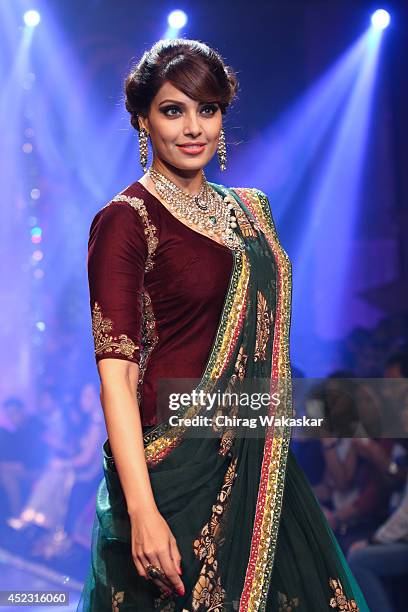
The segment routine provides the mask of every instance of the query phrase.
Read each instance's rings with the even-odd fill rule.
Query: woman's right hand
[[[172,588],[180,595],[184,595],[185,591],[184,586],[180,578],[181,570],[181,558],[176,541],[167,523],[157,509],[130,515],[132,548],[132,556],[139,575],[154,582],[161,590],[169,592]],[[167,578],[166,582],[159,579],[151,579],[147,574],[145,568],[149,563],[162,568]]]

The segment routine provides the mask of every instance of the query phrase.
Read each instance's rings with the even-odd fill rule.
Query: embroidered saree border
[[[196,390],[209,388],[213,381],[218,379],[225,367],[236,343],[242,326],[245,313],[250,269],[248,257],[245,253],[234,252],[234,264],[232,273],[223,311],[217,331],[215,341],[202,378],[202,384]],[[144,436],[146,461],[150,465],[157,465],[180,441],[186,428],[178,426],[171,426],[166,422],[156,427]],[[193,406],[176,411],[175,415],[191,418],[200,410],[200,406]]]
[[[270,426],[266,432],[264,451],[250,553],[240,604],[239,612],[265,612],[266,603],[276,547],[283,496],[286,463],[290,440],[290,427]],[[234,190],[251,212],[262,229],[275,257],[278,271],[277,280],[277,304],[275,322],[271,383],[272,387],[276,381],[290,381],[289,336],[290,327],[292,278],[291,273],[291,262],[280,244],[271,215],[267,198],[263,193],[253,189],[236,188]],[[281,412],[275,416],[291,416],[291,391],[282,403]]]

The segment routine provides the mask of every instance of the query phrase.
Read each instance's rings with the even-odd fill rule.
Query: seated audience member
[[[384,578],[394,576],[408,576],[408,479],[405,494],[399,506],[389,518],[373,533],[367,538],[356,542],[351,546],[348,556],[350,567],[363,592],[371,612],[394,612],[394,607],[390,598],[390,593],[385,587]]]
[[[405,349],[393,354],[387,361],[384,372],[384,379],[400,379],[401,383],[384,386],[384,397],[390,404],[394,418],[398,420],[402,437],[395,441],[394,451],[390,462],[377,451],[368,451],[366,457],[375,464],[380,475],[387,480],[396,491],[394,498],[399,496],[399,503],[394,502],[395,508],[387,520],[366,538],[357,541],[351,546],[348,557],[351,568],[363,591],[371,611],[392,612],[394,608],[390,595],[390,590],[386,585],[386,579],[398,576],[408,578],[408,394],[402,380],[408,377],[408,351]],[[405,487],[400,491],[402,481]]]
[[[324,437],[321,441],[325,467],[323,479],[315,488],[315,492],[324,509],[327,518],[337,537],[342,548],[346,552],[353,541],[364,537],[379,525],[387,516],[390,491],[386,483],[379,479],[377,466],[367,455],[367,449],[373,452],[377,451],[389,461],[390,454],[393,444],[393,440],[381,439],[353,438],[356,435],[367,435],[365,425],[361,421],[356,400],[358,389],[357,382],[352,380],[348,372],[335,372],[326,382],[324,386],[325,421],[328,435],[338,434],[338,437]]]

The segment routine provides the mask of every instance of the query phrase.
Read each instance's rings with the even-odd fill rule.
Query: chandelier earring
[[[217,151],[218,155],[218,159],[221,171],[224,171],[226,168],[226,163],[227,159],[226,148],[225,133],[223,128],[221,128],[219,138]]]
[[[144,128],[140,128],[139,133],[139,145],[140,159],[140,163],[143,169],[145,174],[147,170],[148,154],[148,131]]]

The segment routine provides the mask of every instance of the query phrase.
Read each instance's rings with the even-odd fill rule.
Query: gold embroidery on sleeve
[[[256,343],[254,357],[254,361],[262,360],[266,360],[266,349],[272,323],[272,314],[268,308],[267,302],[265,297],[259,290],[257,293],[257,314],[256,337]]]
[[[153,259],[158,243],[157,232],[157,228],[151,221],[144,202],[141,198],[127,196],[124,194],[119,194],[110,202],[120,201],[124,201],[130,204],[139,214],[144,224],[144,232],[146,236],[148,250],[148,254],[145,265],[145,272],[152,270],[154,266],[154,259]]]
[[[154,349],[159,341],[156,318],[153,310],[151,297],[145,287],[143,288],[142,299],[142,312],[141,335],[141,347],[139,367],[139,375],[137,393],[137,399],[140,405],[142,400],[141,395],[144,378],[148,362]]]
[[[334,592],[334,596],[330,600],[330,606],[335,609],[346,612],[359,612],[359,607],[354,599],[348,599],[344,593],[340,580],[332,578],[330,578],[329,583],[331,587]]]
[[[113,325],[112,321],[108,318],[103,318],[101,308],[97,301],[95,302],[92,312],[92,331],[94,339],[95,349],[95,354],[108,353],[122,354],[128,357],[133,357],[134,352],[140,347],[133,342],[126,334],[121,334],[118,336],[113,336],[109,333],[112,331]]]

